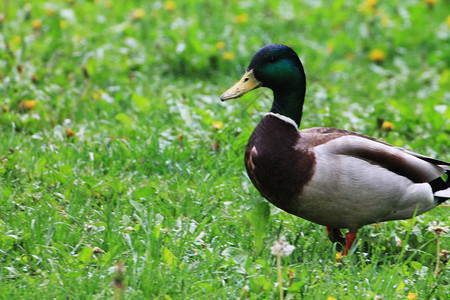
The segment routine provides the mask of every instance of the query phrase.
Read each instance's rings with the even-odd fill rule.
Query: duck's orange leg
[[[353,232],[349,231],[346,235],[345,240],[345,246],[344,250],[343,255],[347,255],[349,251],[350,250],[352,245],[356,238],[357,234],[357,232]]]

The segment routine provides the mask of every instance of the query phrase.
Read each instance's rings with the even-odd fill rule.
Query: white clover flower
[[[271,249],[271,254],[277,256],[288,256],[292,253],[295,248],[295,246],[291,245],[287,242],[285,241],[285,237],[281,235],[280,240],[274,242],[273,246],[269,249]]]
[[[431,225],[427,228],[428,231],[433,232],[438,235],[440,235],[442,233],[446,234],[449,230],[449,228],[448,226],[444,226],[440,223],[437,224],[434,220]]]

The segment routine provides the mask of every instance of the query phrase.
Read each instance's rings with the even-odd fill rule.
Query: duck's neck
[[[284,86],[283,89],[278,89],[274,90],[274,101],[271,110],[271,112],[280,114],[287,117],[293,119],[299,128],[301,120],[303,106],[305,95],[306,83],[303,77],[303,81],[301,84],[297,84],[288,86]]]

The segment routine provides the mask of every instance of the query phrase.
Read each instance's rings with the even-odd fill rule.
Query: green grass
[[[375,299],[403,299],[417,295],[417,299],[446,299],[449,288],[449,267],[441,265],[441,273],[435,277],[436,235],[426,230],[434,220],[449,225],[448,207],[440,207],[413,220],[391,222],[361,228],[357,248],[351,256],[337,261],[334,246],[327,240],[324,228],[278,210],[264,202],[245,174],[243,155],[247,139],[264,112],[271,107],[271,94],[260,89],[236,101],[221,103],[218,96],[241,77],[254,52],[267,43],[283,43],[292,46],[303,59],[309,82],[302,127],[329,126],[354,130],[433,157],[450,161],[450,96],[450,31],[448,3],[442,0],[432,7],[424,1],[380,1],[374,9],[351,1],[176,1],[173,11],[163,1],[42,1],[3,0],[0,6],[3,18],[0,24],[0,275],[2,299],[100,298],[151,299],[271,299],[278,296],[276,261],[269,249],[281,234],[297,247],[292,255],[282,260],[287,299]],[[113,286],[118,261],[124,263],[123,289]],[[369,59],[370,51],[380,48],[387,56],[378,64]],[[394,123],[395,129],[389,132],[379,128],[380,119]],[[450,249],[449,234],[440,236],[441,249]],[[289,269],[296,276],[289,280]]]

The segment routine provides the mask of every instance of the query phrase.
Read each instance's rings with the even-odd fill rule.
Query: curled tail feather
[[[450,199],[450,169],[447,169],[443,175],[429,182],[429,183],[432,188],[437,204],[438,205],[444,202],[449,199]]]

